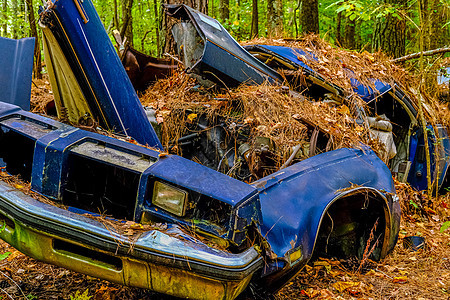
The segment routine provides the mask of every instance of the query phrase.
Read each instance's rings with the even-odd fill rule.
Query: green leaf
[[[418,209],[419,207],[415,202],[410,199],[410,200],[409,204],[413,206],[414,208]]]
[[[6,252],[2,254],[0,254],[0,261],[1,261],[7,258],[11,253],[12,252]]]
[[[348,9],[350,6],[348,5],[342,5],[344,6],[340,6],[336,11],[336,13],[339,13],[343,11]]]
[[[341,0],[337,1],[331,4],[324,9],[328,9],[334,6],[338,5],[343,2],[344,2],[344,0]]]
[[[349,19],[352,21],[354,21],[356,19],[357,15],[355,14],[351,14],[353,15],[350,15]]]
[[[444,222],[440,229],[440,232],[443,232],[449,228],[450,228],[450,221],[445,221],[447,222]]]

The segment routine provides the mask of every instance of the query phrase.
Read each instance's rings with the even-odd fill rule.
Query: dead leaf
[[[342,292],[347,289],[359,286],[360,282],[342,281],[341,281],[334,283],[332,286],[337,290],[340,292]]]
[[[393,279],[393,283],[402,283],[402,284],[407,282],[407,277],[405,276],[400,276],[398,277],[394,277]]]
[[[133,229],[139,230],[143,230],[144,228],[144,226],[142,224],[138,223],[133,223],[130,227]]]
[[[320,291],[318,290],[313,289],[315,288],[309,288],[305,290],[301,290],[301,294],[302,294],[308,297],[309,298],[313,298],[319,295],[320,293]]]
[[[193,113],[192,113],[187,116],[187,120],[189,123],[193,123],[196,118],[197,118],[197,114]]]

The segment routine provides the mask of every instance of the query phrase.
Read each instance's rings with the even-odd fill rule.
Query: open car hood
[[[161,143],[147,118],[137,95],[106,32],[92,3],[88,1],[81,4],[77,1],[55,1],[47,3],[47,8],[40,11],[39,23],[42,29],[43,35],[44,52],[59,118],[66,119],[74,124],[80,124],[86,126],[94,126],[98,124],[107,130],[133,138],[141,144],[162,149]]]
[[[191,8],[185,5],[165,5],[166,13],[173,18],[180,20],[172,29],[178,50],[182,57],[186,68],[194,73],[202,75],[210,80],[229,87],[233,87],[245,82],[252,84],[261,84],[265,82],[282,82],[282,77],[275,71],[265,65],[242,48],[218,21]]]

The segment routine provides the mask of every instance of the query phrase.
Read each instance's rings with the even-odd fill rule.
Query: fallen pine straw
[[[61,204],[51,200],[44,196],[36,192],[31,189],[31,183],[23,181],[19,176],[15,176],[10,174],[6,172],[6,168],[0,166],[0,180],[5,182],[16,189],[33,198],[34,199],[46,204],[49,204],[61,208],[66,208]]]
[[[167,232],[168,235],[176,237],[182,237],[175,231],[167,231],[167,224],[161,223],[142,224],[131,221],[121,220],[115,219],[108,215],[104,214],[97,215],[95,214],[86,213],[81,215],[101,223],[111,234],[111,236],[116,237],[119,235],[127,239],[130,245],[130,251],[132,251],[134,244],[141,235],[147,232],[154,230],[162,232]],[[2,168],[0,170],[0,180],[8,184],[12,187],[40,202],[54,206],[63,209],[67,210],[67,207],[61,203],[50,199],[32,190],[30,183],[24,181],[18,176],[11,175]],[[211,247],[221,250],[226,250],[225,248],[203,237],[190,229],[179,226],[179,230],[195,238],[200,242],[204,243]],[[122,241],[115,239],[118,245],[124,246]]]
[[[275,143],[277,169],[285,162],[292,152],[292,148],[299,144],[309,144],[311,130],[317,128],[330,139],[326,151],[346,147],[359,147],[360,143],[371,145],[375,151],[383,151],[382,145],[375,140],[371,139],[366,128],[357,124],[354,119],[351,105],[332,105],[322,102],[309,101],[305,96],[287,93],[278,86],[267,85],[251,86],[242,86],[222,94],[202,90],[194,89],[196,82],[185,73],[178,73],[169,78],[158,81],[141,99],[144,106],[150,106],[156,109],[156,118],[161,127],[162,144],[168,149],[171,143],[175,143],[181,136],[191,133],[186,126],[195,121],[189,116],[206,114],[214,125],[214,119],[222,118],[231,123],[240,123],[248,127],[250,132],[249,139],[252,143],[258,137],[266,137]],[[174,153],[182,155],[180,149],[176,147]],[[309,153],[303,153],[302,158],[307,158]]]
[[[445,106],[439,103],[437,96],[436,68],[429,70],[428,74],[427,85],[422,85],[422,89],[419,93],[418,89],[420,80],[418,75],[408,71],[405,67],[400,64],[393,63],[390,57],[381,52],[371,53],[364,51],[360,52],[347,50],[337,47],[329,43],[315,35],[305,35],[302,39],[296,40],[273,40],[262,38],[247,41],[240,43],[243,45],[252,45],[256,44],[267,45],[283,46],[301,49],[311,55],[304,55],[299,53],[298,58],[319,74],[327,81],[336,85],[344,89],[345,96],[350,98],[356,96],[352,88],[351,80],[356,79],[366,87],[374,89],[374,79],[379,80],[392,86],[397,85],[411,98],[416,108],[418,101],[417,97],[420,93],[424,98],[425,104],[431,108],[426,111],[426,117],[429,122],[449,125],[449,119],[447,114],[442,115],[441,111]]]

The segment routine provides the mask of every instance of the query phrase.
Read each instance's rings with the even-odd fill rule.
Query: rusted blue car
[[[145,288],[171,295],[194,299],[234,299],[247,288],[254,295],[266,296],[280,288],[305,266],[314,254],[341,257],[362,257],[366,244],[378,242],[371,258],[381,259],[395,246],[399,229],[400,209],[390,170],[368,147],[362,146],[358,149],[339,149],[310,157],[249,184],[182,157],[165,154],[90,0],[79,1],[59,0],[48,3],[40,13],[40,25],[43,31],[46,60],[60,119],[77,124],[99,126],[115,133],[115,137],[89,132],[73,126],[25,111],[16,106],[0,102],[0,156],[4,174],[16,176],[31,184],[31,189],[49,201],[42,201],[24,193],[16,186],[0,181],[0,218],[3,224],[0,237],[24,253],[37,259],[76,271],[122,284]],[[112,230],[105,222],[131,222],[134,228],[149,228],[131,238],[126,232]],[[195,16],[219,32],[223,29],[216,21],[197,12]],[[20,86],[12,82],[7,88],[15,92]],[[269,70],[260,76],[277,76],[277,72]],[[136,145],[125,140],[131,138],[145,146]],[[372,230],[375,239],[368,239]]]
[[[299,71],[303,72],[304,87],[300,87],[314,99],[320,99],[342,104],[347,104],[343,89],[336,85],[327,81],[307,63],[317,59],[314,54],[301,49],[282,46],[262,45],[249,45],[242,48],[217,21],[185,5],[166,5],[166,13],[179,21],[172,29],[178,52],[187,71],[197,74],[206,79],[229,87],[244,84],[260,84],[266,82],[281,84],[285,79],[293,81],[297,77],[290,76],[289,72]],[[371,129],[372,135],[380,140],[386,148],[384,160],[398,180],[409,183],[418,190],[427,189],[427,176],[425,144],[423,136],[423,128],[419,120],[417,103],[397,84],[389,84],[373,78],[373,87],[367,86],[352,78],[351,83],[356,94],[368,104],[366,109],[360,108],[355,120]],[[428,132],[428,142],[431,161],[431,179],[433,186],[443,189],[449,186],[448,171],[450,160],[450,146],[447,129],[440,125],[431,122],[427,124]]]

